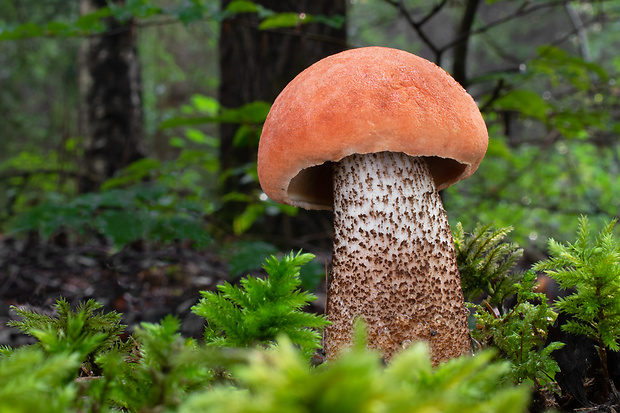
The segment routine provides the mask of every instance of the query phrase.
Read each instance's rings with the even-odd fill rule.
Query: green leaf
[[[215,99],[211,97],[198,94],[194,94],[196,95],[192,95],[191,100],[192,104],[197,111],[203,113],[214,116],[220,110],[220,106],[219,102]]]
[[[135,17],[140,18],[145,18],[162,13],[164,11],[159,7],[155,6],[151,0],[128,0],[123,4],[119,4],[111,2],[109,4],[111,14],[118,20],[122,22],[126,22]]]
[[[256,203],[247,205],[243,212],[237,215],[233,220],[233,227],[234,233],[238,235],[242,234],[248,230],[254,223],[259,218],[265,213],[265,206],[261,203]]]
[[[205,6],[195,1],[193,1],[190,5],[182,8],[177,12],[176,16],[185,26],[193,22],[202,20],[206,11]]]
[[[211,116],[201,116],[199,117],[173,117],[164,121],[159,125],[159,129],[164,129],[185,126],[192,126],[204,124],[209,123],[219,122],[219,118]]]
[[[300,273],[301,285],[305,290],[310,291],[315,291],[319,286],[321,282],[325,277],[328,270],[326,261],[322,263],[314,260],[300,268]]]
[[[183,138],[179,137],[171,137],[168,142],[170,146],[176,148],[183,148],[186,146],[186,142]]]
[[[245,0],[234,0],[224,9],[228,12],[236,14],[239,13],[255,13],[260,11],[259,7],[254,2]]]
[[[209,123],[215,123],[219,122],[224,123],[262,124],[268,115],[271,106],[269,103],[261,101],[255,101],[234,109],[222,108],[219,115],[211,116],[175,117],[169,119],[162,122],[159,126],[160,129],[164,129],[183,126],[191,126]]]
[[[497,139],[489,139],[487,151],[485,156],[493,156],[509,160],[513,157],[510,150],[504,141]]]
[[[289,12],[285,12],[283,13],[277,13],[266,18],[259,24],[258,29],[261,30],[265,30],[279,28],[284,28],[295,27],[304,22],[311,20],[310,16],[301,17],[299,13]]]
[[[150,177],[162,168],[162,164],[160,161],[153,158],[143,158],[132,163],[121,171],[116,176],[105,181],[101,186],[101,191],[107,191],[111,189],[125,186],[134,185],[141,182],[145,179]]]
[[[192,128],[187,128],[185,132],[187,139],[195,143],[207,146],[211,148],[219,148],[219,140],[211,136],[206,135],[205,133],[198,129]]]
[[[33,37],[39,37],[44,35],[45,31],[45,27],[34,23],[26,23],[11,28],[6,26],[1,28],[0,33],[0,40],[13,40],[26,38]]]
[[[329,16],[319,15],[312,15],[312,20],[315,22],[324,24],[335,29],[340,29],[344,24],[346,20],[344,16],[340,15]],[[303,23],[306,23],[305,19]]]
[[[455,252],[464,294],[467,299],[474,300],[483,293],[490,305],[498,307],[500,312],[503,312],[503,303],[506,297],[516,292],[516,284],[522,274],[511,272],[523,254],[523,249],[516,245],[505,241],[505,237],[512,231],[512,227],[493,229],[491,224],[484,225],[478,224],[471,234],[466,234],[461,223],[457,223],[454,233]]]
[[[594,79],[597,77],[601,80],[606,81],[609,79],[609,75],[603,67],[593,62],[587,62],[580,56],[570,55],[567,51],[563,50],[556,46],[545,45],[538,48],[539,57],[531,62],[530,67],[533,72],[543,73],[548,76],[554,86],[569,84],[581,91],[587,92],[592,88]]]
[[[264,122],[271,108],[271,104],[263,101],[254,101],[234,109],[224,109],[220,117],[221,121],[235,123],[241,123],[260,124]]]
[[[104,31],[106,27],[102,20],[112,15],[109,7],[104,7],[96,10],[90,13],[82,15],[76,20],[74,24],[76,28],[80,29],[84,32],[99,32]]]
[[[60,36],[65,35],[71,32],[72,27],[69,23],[61,22],[55,21],[57,22],[51,22],[46,25],[45,28],[46,35],[53,36]]]
[[[535,118],[542,121],[546,121],[548,116],[547,112],[549,108],[548,104],[536,93],[528,90],[515,90],[509,92],[505,95],[495,101],[494,106],[498,109],[505,110],[516,111],[526,116]]]
[[[236,147],[241,147],[256,146],[258,139],[256,128],[245,124],[242,124],[237,130],[233,138],[233,145]]]
[[[196,248],[203,248],[211,242],[211,238],[209,234],[203,226],[199,218],[184,217],[175,215],[169,218],[162,218],[156,221],[154,228],[150,229],[148,235],[165,243],[168,243],[177,240],[183,241],[190,240],[194,242]]]
[[[121,315],[115,312],[105,314],[98,312],[103,305],[93,300],[79,303],[75,311],[71,310],[69,303],[63,298],[57,300],[54,306],[58,316],[51,316],[34,311],[15,307],[12,309],[24,319],[9,322],[7,325],[14,327],[27,334],[36,337],[39,341],[39,345],[49,354],[79,354],[82,359],[100,354],[118,346],[120,342],[119,336],[127,326],[120,323]]]
[[[143,237],[145,233],[145,224],[143,216],[138,213],[126,211],[107,210],[99,214],[94,223],[97,229],[107,236],[110,237],[115,246],[119,247],[125,245]]]

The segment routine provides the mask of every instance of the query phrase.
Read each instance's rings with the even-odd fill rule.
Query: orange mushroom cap
[[[425,157],[438,191],[472,175],[478,167],[487,150],[488,140],[486,125],[474,100],[450,75],[433,63],[405,51],[381,47],[366,47],[350,50],[330,56],[310,66],[289,83],[276,99],[264,124],[258,151],[258,174],[262,190],[274,201],[310,209],[331,209],[333,201],[332,188],[332,163],[352,154],[363,154],[387,151],[404,153],[411,156]]]

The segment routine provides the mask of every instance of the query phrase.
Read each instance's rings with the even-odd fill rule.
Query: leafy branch
[[[277,13],[260,5],[248,0],[234,0],[223,10],[206,2],[191,1],[179,6],[160,7],[147,0],[131,0],[121,5],[112,3],[107,7],[100,8],[93,12],[82,15],[70,22],[58,21],[53,21],[40,25],[33,23],[26,23],[12,26],[0,25],[0,41],[21,39],[37,37],[83,37],[100,36],[118,32],[132,30],[131,26],[142,27],[180,23],[187,24],[205,19],[220,22],[241,13],[256,13],[261,20],[257,27],[260,31],[283,28],[294,28],[303,24],[318,23],[338,28],[344,24],[344,16],[329,16],[287,12]],[[122,23],[131,22],[131,25],[113,28],[110,32],[108,21],[112,18]],[[150,19],[138,22],[137,19]]]

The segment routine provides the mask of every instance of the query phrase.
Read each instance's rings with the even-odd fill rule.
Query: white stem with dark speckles
[[[328,359],[350,342],[352,323],[360,316],[366,321],[369,345],[382,351],[387,361],[394,353],[418,340],[429,342],[434,363],[470,352],[467,319],[449,224],[440,198],[424,160],[399,153],[383,152],[375,154],[348,156],[334,167],[334,225],[333,266],[327,293],[327,318],[334,323],[325,330],[324,344]]]

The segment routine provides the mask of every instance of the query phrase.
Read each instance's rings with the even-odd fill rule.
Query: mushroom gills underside
[[[317,209],[332,210],[334,201],[333,188],[333,171],[334,165],[338,163],[329,161],[318,165],[312,166],[301,170],[290,180],[287,190],[287,195],[293,205],[303,207],[309,209]],[[452,159],[437,157],[428,157],[419,157],[424,159],[434,178],[435,185],[441,185],[447,182],[453,182],[465,172],[467,165],[458,162]],[[401,152],[401,155],[407,156]]]

